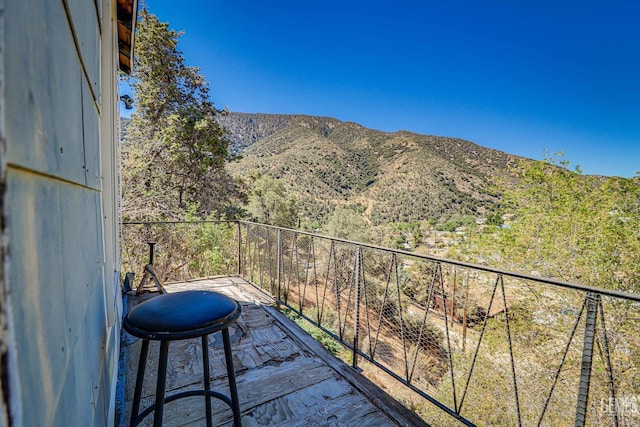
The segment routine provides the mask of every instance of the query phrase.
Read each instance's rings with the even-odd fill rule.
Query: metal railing
[[[123,224],[123,272],[145,264],[144,241],[157,241],[156,270],[163,280],[185,280],[218,274],[240,276],[273,295],[280,304],[342,344],[346,350],[338,355],[393,393],[398,389],[385,379],[391,377],[432,404],[428,406],[402,396],[426,421],[435,425],[534,425],[538,426],[591,425],[631,426],[640,421],[640,295],[590,287],[430,256],[248,222],[223,222]]]

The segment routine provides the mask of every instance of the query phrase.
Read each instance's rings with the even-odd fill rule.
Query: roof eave
[[[135,27],[137,20],[138,4],[138,0],[117,0],[118,39],[119,62],[120,70],[125,73],[130,74],[132,68],[134,53]]]

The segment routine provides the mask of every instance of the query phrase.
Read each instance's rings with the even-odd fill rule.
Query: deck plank
[[[243,426],[369,426],[426,425],[414,414],[403,407],[359,374],[330,354],[296,325],[272,307],[273,299],[238,277],[221,277],[166,285],[169,293],[192,289],[209,289],[225,294],[241,302],[242,314],[237,323],[230,328],[234,365],[236,371]],[[167,395],[186,390],[202,388],[202,358],[200,339],[171,342],[167,378]],[[165,405],[164,426],[204,426],[204,397],[191,397]],[[210,365],[213,389],[227,394],[228,389],[221,336],[219,332],[209,336]],[[125,418],[128,423],[139,352],[140,342],[133,337],[126,335],[126,365]],[[141,408],[152,405],[154,398],[159,344],[151,341],[147,363]],[[232,425],[231,412],[227,406],[213,398],[213,425]],[[154,295],[130,297],[130,305],[147,298]],[[149,415],[141,425],[152,425],[153,416]]]

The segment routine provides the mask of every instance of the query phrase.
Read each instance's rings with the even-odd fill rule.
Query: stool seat
[[[163,410],[164,404],[187,397],[200,396],[205,397],[206,423],[207,427],[213,427],[212,423],[211,398],[219,399],[231,408],[235,427],[241,427],[241,417],[228,327],[240,317],[241,306],[238,302],[224,295],[215,292],[200,290],[194,290],[160,295],[143,302],[130,310],[125,316],[122,322],[123,328],[130,334],[142,339],[134,395],[131,412],[130,427],[136,426],[149,414],[154,413],[154,427],[162,427]],[[200,337],[202,348],[202,354],[204,389],[182,391],[165,397],[167,363],[170,341],[194,338]],[[222,335],[230,396],[211,390],[210,377],[208,335],[219,331]],[[155,400],[154,404],[139,412],[146,364],[150,340],[160,341],[160,345]]]
[[[146,339],[159,340],[178,340],[198,337],[218,331],[233,322],[239,317],[241,310],[240,304],[234,300],[224,295],[209,291],[194,290],[160,295],[143,302],[129,311],[122,324],[125,330],[135,336]]]

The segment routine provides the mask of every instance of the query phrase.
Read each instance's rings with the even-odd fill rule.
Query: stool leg
[[[138,415],[145,370],[146,364],[147,354],[148,356],[149,341],[143,339],[140,351],[136,380],[134,395],[131,412],[130,421],[130,426],[134,426],[134,421]]]
[[[155,399],[154,422],[154,427],[162,427],[163,410],[166,381],[166,376],[169,342],[162,340],[160,345],[160,349],[158,369],[158,374]]]
[[[211,389],[210,384],[210,372],[209,361],[208,338],[208,334],[201,337],[202,341],[203,363],[204,387],[208,393]],[[207,427],[212,427],[212,423],[211,398],[208,394],[205,394],[206,415],[206,419]]]
[[[241,427],[241,416],[237,392],[237,388],[232,356],[231,346],[228,328],[226,328],[221,330],[223,337],[223,341],[225,356],[225,360],[227,369],[229,386],[230,390],[234,420],[234,427]]]

